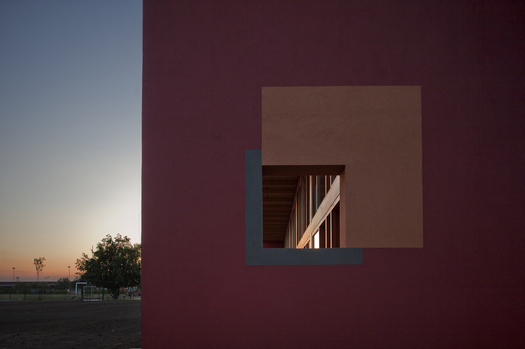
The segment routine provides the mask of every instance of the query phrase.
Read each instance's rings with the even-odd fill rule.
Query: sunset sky
[[[46,257],[45,267],[40,279],[53,281],[68,276],[68,264],[73,278],[75,261],[106,235],[126,234],[134,244],[141,240],[140,219],[142,21],[142,0],[113,0],[109,1],[1,0],[0,5],[0,281],[13,281],[13,268],[20,282],[36,280],[33,258]]]

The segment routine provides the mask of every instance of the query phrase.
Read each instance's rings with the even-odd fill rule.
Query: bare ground
[[[0,301],[0,348],[112,348],[141,348],[141,301],[121,300],[98,302],[87,302],[67,300],[63,301]]]

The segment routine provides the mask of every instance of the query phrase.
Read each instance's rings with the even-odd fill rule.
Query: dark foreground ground
[[[141,301],[126,300],[95,302],[69,301],[0,301],[0,348],[141,348]]]

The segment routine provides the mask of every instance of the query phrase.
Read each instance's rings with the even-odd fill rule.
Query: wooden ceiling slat
[[[286,186],[280,187],[282,186],[276,187],[278,186],[274,187],[272,185],[272,188],[264,189],[263,192],[265,194],[290,194],[293,196],[295,193],[296,188],[291,186]]]
[[[275,176],[263,176],[263,241],[284,241],[285,236],[290,214],[294,199],[298,180],[298,176],[285,176],[279,175]]]
[[[288,206],[291,206],[291,202],[293,199],[293,197],[291,201],[290,198],[283,197],[279,198],[271,197],[272,198],[267,198],[263,199],[263,203],[270,204],[279,204],[284,203]]]
[[[263,187],[266,186],[276,186],[295,187],[297,184],[297,180],[289,180],[285,181],[281,180],[264,180],[263,178]]]

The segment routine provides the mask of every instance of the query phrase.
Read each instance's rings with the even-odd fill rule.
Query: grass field
[[[20,294],[0,294],[0,300],[4,301],[7,300],[39,300],[39,296],[38,294],[26,294],[28,295]],[[62,300],[75,299],[71,296],[73,295],[50,294],[43,294],[41,295],[41,300]]]
[[[0,348],[128,348],[141,348],[141,302],[137,300],[117,300],[92,302],[69,299],[65,300],[55,298],[62,295],[41,295],[45,296],[52,296],[50,300],[12,301],[0,301]]]

